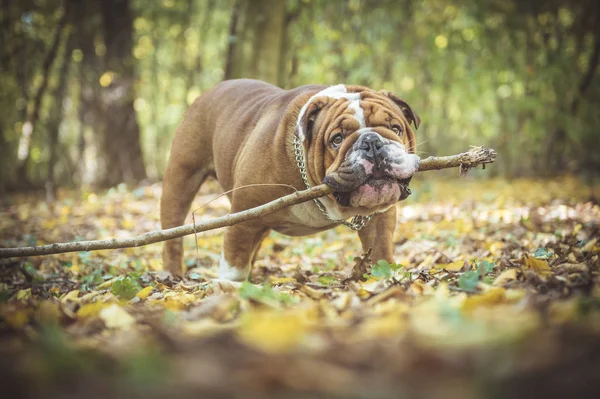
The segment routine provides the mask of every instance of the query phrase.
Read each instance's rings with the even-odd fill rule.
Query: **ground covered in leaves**
[[[413,183],[413,196],[399,207],[395,246],[397,265],[369,260],[354,233],[343,227],[312,237],[292,238],[274,234],[267,238],[247,284],[215,282],[223,230],[208,232],[186,241],[187,277],[180,281],[161,271],[160,244],[134,249],[78,253],[0,261],[0,390],[18,396],[51,397],[238,397],[441,398],[594,396],[600,388],[600,227],[599,186],[571,178],[542,181],[462,180],[430,181],[424,175]],[[5,247],[134,235],[158,228],[159,184],[129,189],[121,187],[105,192],[62,192],[53,204],[32,196],[10,196],[0,201],[0,244]],[[205,185],[194,203],[196,221],[227,214],[228,202],[224,197],[203,206],[215,197],[216,183]]]

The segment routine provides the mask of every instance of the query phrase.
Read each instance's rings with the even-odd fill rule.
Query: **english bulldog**
[[[419,158],[415,153],[415,137],[411,124],[417,129],[421,120],[407,103],[388,91],[376,91],[363,86],[341,84],[332,86],[308,85],[287,91],[258,80],[242,79],[225,81],[204,93],[190,106],[175,134],[164,178],[161,202],[161,224],[164,229],[182,225],[195,195],[208,176],[215,176],[224,191],[230,191],[231,212],[237,212],[261,205],[297,190],[324,183],[334,190],[332,195],[286,208],[270,215],[226,228],[219,268],[219,278],[236,281],[247,279],[261,243],[271,230],[293,236],[309,235],[343,224],[357,230],[364,250],[372,247],[372,259],[393,262],[393,234],[396,222],[396,203],[411,194],[407,185],[419,166]],[[183,242],[181,238],[165,242],[162,255],[165,268],[175,275],[182,275]]]

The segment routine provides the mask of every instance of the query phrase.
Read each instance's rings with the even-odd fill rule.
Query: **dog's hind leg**
[[[177,130],[170,157],[163,180],[161,203],[161,224],[163,229],[179,226],[183,224],[195,195],[206,178],[214,173],[211,139],[197,133],[198,126],[193,121],[186,118]],[[184,274],[182,262],[183,254],[183,238],[177,238],[165,242],[162,253],[163,267],[174,275],[180,276]]]

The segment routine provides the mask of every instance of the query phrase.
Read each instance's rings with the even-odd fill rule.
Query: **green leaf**
[[[401,264],[400,264],[393,263],[389,265],[392,270],[394,271],[398,271],[398,270],[403,268],[405,267]]]
[[[35,277],[37,273],[37,269],[35,268],[31,262],[25,262],[24,267],[24,268],[31,276]]]
[[[195,273],[189,273],[189,278],[193,280],[199,280],[203,277],[198,273],[193,272]]]
[[[296,302],[296,298],[295,298],[288,294],[276,292],[269,284],[265,284],[262,288],[246,281],[243,282],[238,291],[241,297],[245,299],[252,299],[259,302],[270,301],[275,301],[280,302],[286,304],[291,304]]]
[[[383,260],[379,260],[376,264],[371,267],[371,275],[374,277],[382,278],[386,279],[391,277],[392,271],[390,265],[387,261]]]
[[[492,271],[495,266],[495,264],[486,260],[483,261],[478,263],[477,266],[479,274],[483,277],[487,274]]]
[[[323,275],[324,276],[319,276],[317,280],[320,284],[327,286],[332,284],[335,283],[335,279],[333,276]]]
[[[554,253],[546,248],[540,247],[541,248],[537,248],[536,252],[534,253],[533,257],[539,259],[549,259],[553,254]]]
[[[469,271],[460,275],[458,282],[459,287],[464,290],[470,291],[474,291],[478,283],[480,274],[479,271]]]
[[[244,281],[241,286],[240,285],[239,292],[240,296],[244,299],[257,299],[261,296],[262,292],[261,288],[247,281]]]
[[[121,299],[128,300],[132,299],[142,288],[137,281],[129,277],[126,277],[115,281],[112,286],[111,291],[113,295],[117,296]]]

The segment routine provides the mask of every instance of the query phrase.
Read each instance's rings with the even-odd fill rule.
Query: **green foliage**
[[[491,272],[495,266],[495,264],[486,260],[482,260],[484,261],[478,263],[477,266],[479,273],[482,277]]]
[[[394,271],[400,270],[403,266],[399,264],[390,263],[382,259],[372,266],[370,275],[373,277],[386,279],[391,277]]]
[[[479,281],[480,275],[478,271],[469,271],[460,275],[458,282],[458,287],[466,291],[474,291]]]
[[[198,280],[202,279],[202,276],[198,273],[193,272],[195,273],[189,273],[189,278],[193,280]]]
[[[113,282],[111,289],[112,294],[124,300],[129,300],[135,297],[135,296],[142,288],[136,280],[129,277],[124,277],[117,280]]]
[[[90,266],[84,269],[87,272],[80,277],[81,289],[83,291],[87,291],[91,289],[91,288],[104,282],[103,271],[101,267]],[[92,270],[88,274],[87,270]]]
[[[335,283],[336,281],[334,277],[329,275],[321,275],[323,276],[319,276],[317,280],[320,284],[327,286]]]
[[[258,286],[246,281],[242,283],[239,289],[239,293],[241,298],[254,300],[258,302],[277,302],[287,304],[291,304],[296,302],[296,299],[290,295],[285,293],[281,293],[274,291],[270,284],[266,283],[262,286]]]
[[[426,138],[417,150],[431,154],[455,153],[464,150],[465,143],[481,143],[497,149],[505,161],[491,171],[509,174],[561,172],[568,161],[576,168],[597,172],[600,159],[590,148],[596,148],[600,96],[595,75],[586,80],[595,67],[594,40],[581,39],[592,37],[596,28],[594,2],[546,2],[535,0],[532,7],[516,0],[507,0],[502,7],[488,7],[484,1],[460,3],[427,0],[400,7],[394,1],[335,1],[287,2],[287,14],[295,16],[286,24],[285,45],[277,47],[281,59],[277,81],[270,82],[289,88],[311,83],[354,83],[397,92],[420,114]],[[187,106],[203,92],[225,78],[232,11],[232,1],[219,2],[196,0],[177,2],[132,0],[132,57],[126,61],[135,65],[137,85],[126,95],[134,101],[136,117],[143,133],[141,143],[149,177],[160,178],[166,164],[165,150]],[[68,54],[60,50],[49,72],[48,87],[31,140],[30,178],[39,183],[45,181],[50,160],[49,135],[57,122],[61,130],[60,147],[70,150],[57,160],[60,183],[70,183],[78,172],[79,115],[82,88],[90,88],[89,110],[102,100],[102,83],[112,83],[102,40],[104,33],[100,8],[91,6],[85,22],[89,35],[76,33],[81,41],[93,40]],[[17,180],[17,154],[24,123],[35,101],[33,96],[44,77],[43,66],[63,11],[57,2],[11,2],[5,8],[4,46],[0,47],[2,97],[0,101],[1,140],[0,181]],[[68,75],[66,99],[56,95],[57,86],[68,61],[83,72]],[[102,139],[101,124],[85,124],[94,139],[85,145],[98,147]],[[263,54],[270,39],[250,43],[254,54]],[[53,112],[64,99],[71,108],[52,121]],[[83,55],[83,49],[89,45],[97,52]],[[38,241],[31,233],[26,239],[31,246]],[[251,67],[242,74],[253,79]],[[242,41],[244,34],[234,34]]]
[[[468,271],[460,275],[458,281],[458,287],[466,291],[475,291],[477,285],[481,278],[481,280],[487,283],[492,282],[486,275],[491,272],[495,268],[495,264],[486,260],[477,263],[477,270]]]
[[[546,260],[550,259],[553,255],[553,253],[552,251],[547,249],[548,248],[538,247],[536,251],[533,256],[538,259],[542,259]]]

